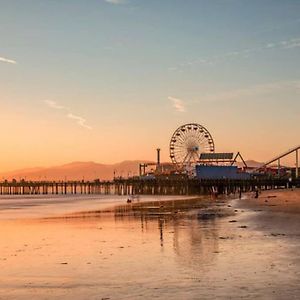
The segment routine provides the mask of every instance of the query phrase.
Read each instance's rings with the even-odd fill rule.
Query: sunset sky
[[[155,159],[155,148],[161,147],[163,161],[169,160],[168,146],[172,133],[183,123],[194,122],[204,125],[211,133],[215,141],[217,151],[240,151],[246,159],[264,161],[279,153],[300,143],[300,1],[292,0],[219,0],[212,1],[186,0],[0,0],[0,122],[1,144],[0,171],[29,167],[57,165],[74,161],[92,161],[106,163],[137,159]]]

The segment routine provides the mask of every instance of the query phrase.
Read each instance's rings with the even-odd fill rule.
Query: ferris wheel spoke
[[[206,133],[204,132],[199,134],[202,134],[200,135],[199,136],[199,141],[200,143],[206,139],[208,138],[205,137]]]
[[[183,150],[178,150],[173,152],[175,153],[173,154],[180,155],[185,155],[187,151]]]
[[[176,135],[181,142],[184,143],[185,141],[184,136],[182,132],[177,132]]]
[[[175,154],[175,157],[179,159],[180,160],[184,159],[184,157],[188,154],[186,153],[178,153],[180,154]]]
[[[204,138],[199,142],[201,143],[201,147],[204,148],[208,145],[208,140],[205,138]]]
[[[181,135],[184,141],[186,140],[186,136],[189,136],[187,134],[188,130],[187,127],[186,129],[184,125],[183,127],[185,128],[182,128],[180,132],[181,132]]]
[[[188,164],[190,163],[191,159],[191,155],[189,152],[184,162]]]
[[[194,153],[193,156],[194,154],[194,158],[196,162],[198,162],[200,158],[200,156],[199,158],[200,153]]]
[[[175,149],[174,147],[174,151],[186,151],[186,147],[176,147]]]
[[[200,144],[201,144],[201,143],[203,139],[203,133],[202,133],[199,131],[198,131],[194,134],[196,134],[197,143]]]

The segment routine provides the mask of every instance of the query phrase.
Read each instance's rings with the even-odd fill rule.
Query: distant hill
[[[263,163],[255,161],[256,160],[248,160],[246,161],[245,161],[248,167],[253,168],[258,168],[263,165]],[[242,167],[243,165],[243,163],[239,162],[237,163],[239,167]]]
[[[105,180],[109,180],[113,178],[113,176],[121,176],[125,177],[139,174],[139,164],[146,161],[125,161],[114,164],[103,164],[92,162],[74,162],[58,166],[43,168],[32,168],[24,169],[8,172],[0,173],[0,180],[6,179],[9,180],[15,179],[38,180],[86,180],[92,180],[96,179]],[[258,167],[263,164],[252,160],[245,161],[249,167]],[[239,163],[237,164],[240,166],[243,164]]]
[[[115,176],[121,176],[125,177],[134,175],[138,175],[139,169],[139,165],[142,161],[124,161],[119,163],[113,164],[103,164],[92,162],[74,162],[67,164],[46,168],[32,168],[19,170],[8,172],[0,173],[0,178],[9,180],[13,179],[40,180],[83,180],[92,180],[96,179],[107,180],[112,179],[115,172]]]

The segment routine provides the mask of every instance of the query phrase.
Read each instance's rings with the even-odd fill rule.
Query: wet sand
[[[235,207],[250,212],[248,219],[252,226],[255,229],[273,236],[280,236],[297,240],[300,238],[300,189],[295,189],[293,190],[283,190],[263,191],[259,196],[259,198],[255,199],[253,194],[248,194],[241,200],[234,201]]]
[[[276,190],[264,191],[259,194],[259,198],[254,198],[254,194],[247,194],[243,199],[248,201],[243,201],[243,206],[251,209],[276,212],[287,213],[300,214],[300,189],[290,189],[288,190]]]
[[[299,207],[300,199],[299,191],[293,192],[264,192],[258,200],[247,198],[240,200],[223,200],[213,201],[208,198],[197,198],[180,200],[180,198],[148,198],[132,204],[125,204],[126,198],[110,199],[64,199],[63,203],[57,203],[57,199],[40,199],[37,206],[32,207],[20,204],[24,200],[18,199],[18,210],[12,209],[12,204],[3,206],[0,215],[0,299],[201,299],[300,299],[300,261],[298,250],[300,245],[299,216],[295,207]],[[26,217],[20,218],[23,210]],[[290,209],[289,202],[295,209]]]
[[[104,195],[82,195],[79,194],[75,195],[33,195],[24,196],[18,195],[4,196],[0,195],[0,220],[7,219],[21,219],[38,218],[60,216],[70,213],[84,211],[92,211],[108,209],[115,207],[117,205],[125,204],[128,197],[126,196]],[[141,202],[182,199],[182,196],[157,196],[153,197],[148,195],[139,197]],[[183,197],[186,199],[194,198],[196,197]]]

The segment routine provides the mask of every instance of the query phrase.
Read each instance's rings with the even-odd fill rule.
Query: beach
[[[127,204],[126,197],[73,197],[29,199],[0,199],[0,230],[1,234],[0,249],[0,299],[184,299],[298,299],[300,295],[300,262],[298,251],[300,244],[300,218],[299,214],[300,202],[300,190],[283,191],[263,191],[257,200],[250,194],[244,195],[240,200],[233,195],[225,199],[213,200],[209,197],[145,197]]]
[[[260,194],[258,198],[254,198],[254,194],[246,194],[243,200],[248,200],[243,202],[243,206],[252,209],[262,209],[263,211],[287,213],[298,214],[300,213],[300,193],[299,189],[285,189],[281,190],[272,190],[264,191]]]

